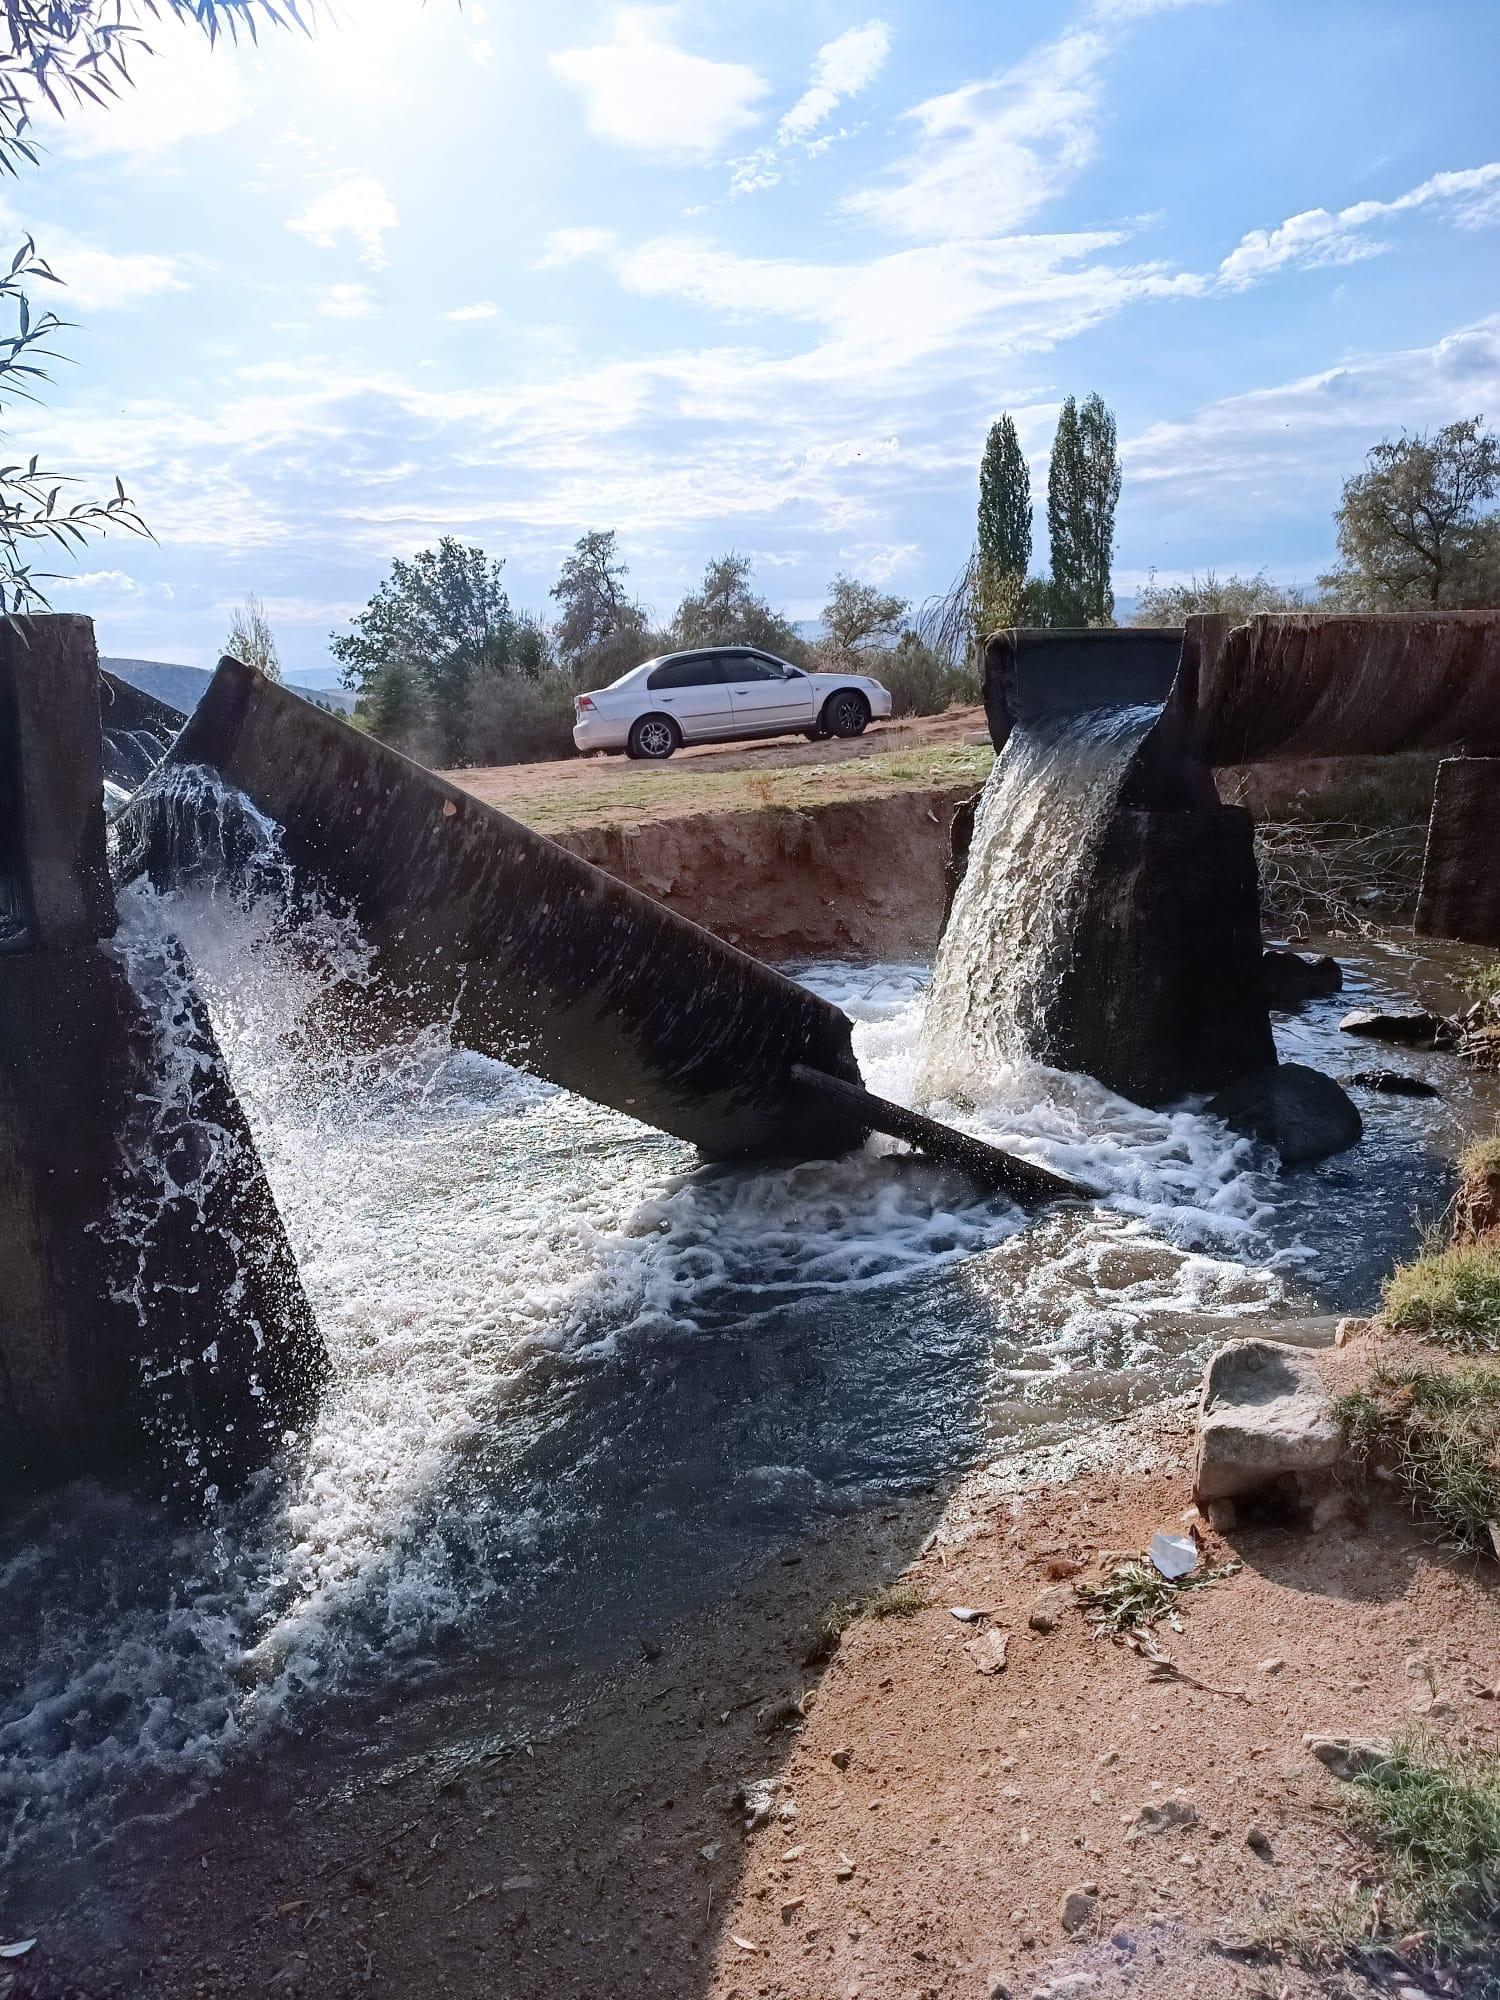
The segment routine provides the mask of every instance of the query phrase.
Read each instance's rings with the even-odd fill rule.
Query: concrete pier
[[[180,945],[152,921],[120,922],[105,866],[98,671],[91,626],[85,618],[34,619],[25,640],[0,627],[0,1185],[0,1487],[17,1487],[133,1463],[173,1487],[232,1482],[274,1455],[285,1432],[308,1419],[325,1369],[323,1350],[278,1213]]]

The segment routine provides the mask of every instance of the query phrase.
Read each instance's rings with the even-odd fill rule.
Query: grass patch
[[[1476,1181],[1500,1178],[1500,1135],[1472,1142],[1460,1156],[1459,1167],[1461,1179]]]
[[[1490,1006],[1500,1001],[1500,953],[1481,959],[1476,959],[1463,983],[1463,990],[1470,1000]]]
[[[816,1627],[804,1659],[806,1665],[816,1665],[828,1661],[837,1650],[844,1634],[852,1625],[864,1618],[910,1617],[927,1608],[930,1600],[913,1582],[901,1579],[880,1587],[860,1598],[841,1601],[829,1607]]]
[[[1383,1365],[1377,1369],[1368,1388],[1341,1399],[1338,1408],[1353,1452],[1365,1463],[1388,1462],[1415,1511],[1435,1521],[1448,1535],[1468,1547],[1492,1548],[1488,1524],[1500,1517],[1500,1371],[1475,1365],[1450,1371]]]
[[[1482,1243],[1455,1245],[1426,1254],[1396,1269],[1384,1284],[1383,1315],[1394,1328],[1435,1340],[1460,1351],[1472,1353],[1500,1351],[1500,1246]]]
[[[553,834],[577,827],[622,823],[637,824],[695,815],[774,810],[797,812],[850,800],[877,798],[901,792],[983,784],[995,759],[991,746],[957,743],[911,747],[827,762],[749,769],[712,766],[691,758],[644,766],[621,759],[594,760],[584,772],[541,782],[525,765],[498,771],[457,771],[453,780],[538,831]]]
[[[1404,1975],[1472,2000],[1500,2000],[1500,1757],[1480,1751],[1455,1749],[1425,1734],[1395,1743],[1388,1759],[1340,1788],[1340,1805],[1354,1829],[1368,1844],[1381,1873],[1353,1899],[1325,1912],[1297,1912],[1266,1924],[1265,1939],[1270,1949],[1316,1973],[1354,1972],[1371,1977],[1380,1992]],[[1369,1992],[1362,1977],[1354,1992]]]
[[[1232,1562],[1175,1580],[1166,1578],[1146,1559],[1118,1564],[1100,1583],[1080,1583],[1074,1587],[1087,1621],[1101,1634],[1115,1636],[1150,1627],[1165,1619],[1176,1630],[1182,1629],[1176,1607],[1183,1596],[1236,1573],[1242,1565]]]

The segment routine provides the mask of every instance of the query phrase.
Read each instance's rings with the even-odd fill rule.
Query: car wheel
[[[870,719],[870,707],[864,696],[853,690],[843,690],[829,697],[822,712],[822,728],[826,734],[844,738],[855,737],[863,733]]]
[[[680,742],[677,726],[670,717],[659,715],[648,715],[638,719],[631,728],[628,745],[629,753],[632,757],[652,761],[661,761],[671,757]]]

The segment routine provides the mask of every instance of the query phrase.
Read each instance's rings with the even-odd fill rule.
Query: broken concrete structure
[[[248,667],[227,658],[172,750],[164,774],[205,766],[276,824],[296,880],[352,913],[372,954],[371,975],[342,996],[347,1018],[371,1034],[441,1024],[457,1044],[492,1055],[689,1141],[713,1158],[832,1156],[858,1147],[871,1130],[888,1131],[977,1172],[1023,1200],[1079,1193],[1060,1178],[864,1093],[846,1016],[835,1006]],[[123,866],[165,877],[183,864],[184,824],[164,786],[135,799],[120,820]]]
[[[91,624],[81,617],[30,620],[25,639],[0,630],[0,1108],[0,1486],[28,1484],[129,1460],[154,1460],[174,1483],[226,1482],[265,1462],[312,1409],[326,1363],[273,1198],[179,945],[149,919],[120,925],[105,864],[97,667]]]
[[[1414,927],[1420,935],[1453,938],[1477,945],[1500,946],[1500,859],[1496,852],[1496,829],[1500,827],[1500,757],[1467,757],[1446,759],[1439,764]]]

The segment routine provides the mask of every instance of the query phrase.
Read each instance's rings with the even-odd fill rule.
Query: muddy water
[[[273,1757],[292,1733],[336,1732],[341,1714],[390,1717],[403,1689],[433,1691],[481,1671],[497,1686],[497,1725],[540,1674],[554,1690],[572,1663],[620,1656],[669,1615],[727,1592],[742,1567],[836,1516],[937,1482],[1023,1439],[1056,1438],[1184,1385],[1228,1327],[1368,1304],[1382,1269],[1447,1197],[1443,1159],[1476,1108],[1450,1060],[1402,1059],[1442,1074],[1444,1102],[1368,1101],[1370,1136],[1362,1151],[1285,1181],[1253,1147],[1192,1110],[1146,1113],[1078,1077],[1002,1063],[959,1115],[968,1126],[1104,1190],[1093,1210],[1032,1219],[912,1161],[883,1156],[751,1172],[699,1169],[684,1146],[437,1040],[355,1057],[307,1030],[309,1004],[356,941],[333,933],[313,952],[287,936],[277,906],[200,897],[175,900],[333,1357],[335,1377],[314,1432],[292,1442],[284,1475],[247,1499],[174,1520],[154,1501],[77,1485],[6,1525],[0,1541],[0,1824],[13,1892],[23,1899],[58,1853],[88,1851],[143,1811],[170,1808],[232,1759]],[[921,1040],[924,969],[812,967],[802,975],[849,1010],[871,1087],[909,1099]],[[1335,1070],[1371,1059],[1335,1034],[1345,1000],[1319,1005],[1283,1032],[1286,1052]],[[1352,984],[1395,993],[1444,965],[1369,952],[1351,966]],[[157,922],[161,912],[125,897],[126,925]]]

